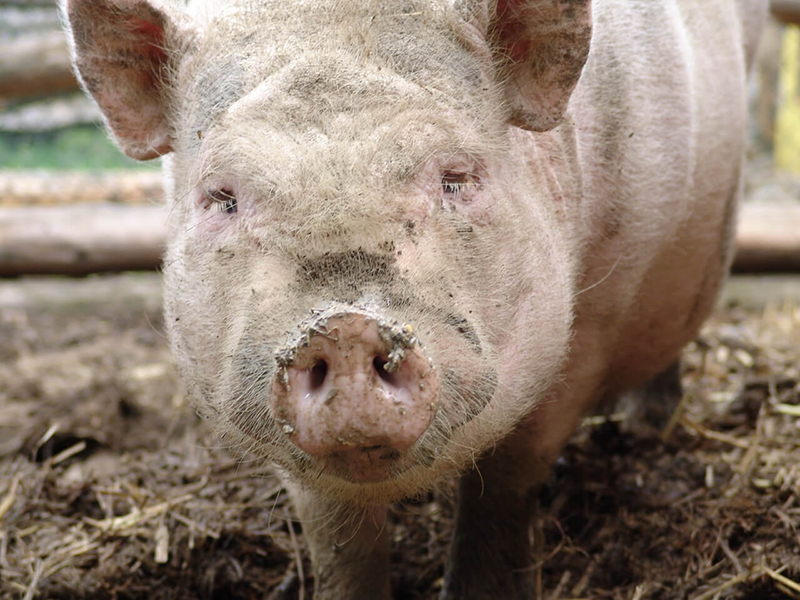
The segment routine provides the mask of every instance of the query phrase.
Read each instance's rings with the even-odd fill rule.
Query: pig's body
[[[563,385],[556,385],[555,396],[587,399],[582,402],[558,402],[544,406],[529,421],[540,431],[538,448],[552,463],[588,405],[605,397],[612,399],[666,369],[695,333],[711,309],[732,258],[736,214],[740,193],[746,107],[744,65],[751,62],[764,12],[764,2],[693,1],[633,3],[624,0],[595,3],[593,49],[569,106],[575,122],[583,185],[578,251],[582,268],[577,285],[575,333]],[[744,23],[742,38],[734,33]]]
[[[172,152],[165,164],[172,205],[172,227],[165,268],[167,321],[176,357],[194,400],[232,442],[274,461],[285,473],[313,555],[317,598],[388,598],[389,590],[385,504],[427,490],[452,472],[479,464],[462,477],[456,538],[443,594],[445,598],[527,598],[532,595],[528,503],[583,414],[598,403],[644,383],[668,368],[709,313],[730,261],[744,143],[746,62],[752,57],[765,3],[726,0],[638,1],[473,0],[396,2],[194,2],[185,9],[142,0],[66,1],[76,61],[87,90],[96,98],[123,149],[139,159]]]

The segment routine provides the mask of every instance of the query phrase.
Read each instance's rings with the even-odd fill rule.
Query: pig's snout
[[[416,442],[429,426],[438,407],[440,387],[438,374],[415,338],[410,327],[391,324],[358,312],[340,312],[330,316],[321,315],[305,327],[298,339],[277,353],[279,368],[273,382],[270,400],[274,413],[283,424],[283,431],[296,446],[314,457],[336,456],[357,480],[372,480],[384,477],[393,462]]]

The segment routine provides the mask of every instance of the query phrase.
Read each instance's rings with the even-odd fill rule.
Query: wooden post
[[[770,7],[772,14],[781,22],[800,25],[800,0],[771,0]]]

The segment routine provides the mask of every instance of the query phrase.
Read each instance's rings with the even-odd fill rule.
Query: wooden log
[[[99,272],[155,269],[160,265],[166,234],[167,209],[163,207],[134,205],[91,204],[54,207],[0,208],[0,275],[9,276],[28,274],[54,274],[83,275]]]
[[[800,272],[800,205],[792,204],[760,204],[746,203],[741,207],[737,237],[737,250],[733,268],[735,272],[745,273],[774,272]]]
[[[77,89],[78,84],[71,67],[69,53],[64,34],[57,31],[33,34],[0,41],[0,98],[19,98],[30,97]]]
[[[162,305],[160,273],[151,272],[127,272],[96,277],[78,278],[52,277],[35,277],[0,280],[0,312],[4,309],[42,311],[72,314],[81,313],[95,313],[104,307],[115,306],[128,311],[132,314],[145,314],[152,315],[156,321]]]
[[[166,241],[166,208],[161,206],[96,203],[61,206],[0,207],[0,276],[31,274],[57,274],[82,275],[96,272],[158,269],[161,263],[161,257]],[[746,204],[742,207],[734,270],[741,273],[800,272],[800,205],[772,204]]]
[[[787,301],[796,305],[800,303],[800,278],[795,274],[735,274],[729,278],[718,300],[718,306],[724,307],[734,305],[740,306],[752,310],[761,310],[770,305],[775,306]],[[2,305],[2,296],[0,296],[0,305]]]
[[[800,0],[771,0],[770,5],[770,9],[774,17],[785,23],[794,24],[800,24]]]
[[[9,7],[27,8],[38,7],[50,7],[55,8],[57,5],[57,0],[1,0],[0,6]]]
[[[35,134],[52,132],[56,130],[68,128],[78,125],[98,125],[102,123],[102,117],[98,106],[82,93],[76,92],[64,97],[48,97],[40,100],[28,102],[4,111],[0,109],[0,137],[5,133]]]
[[[161,170],[148,170],[134,171],[128,170],[93,172],[0,170],[0,207],[57,205],[104,202],[134,204],[162,204],[164,200]]]

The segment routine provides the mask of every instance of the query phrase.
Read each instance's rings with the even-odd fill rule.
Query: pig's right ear
[[[589,52],[592,29],[591,0],[496,0],[494,14],[490,19],[488,36],[505,84],[505,95],[510,108],[511,124],[533,131],[546,131],[560,124],[572,93],[579,79]]]
[[[187,35],[178,15],[170,14],[165,7],[150,0],[62,0],[61,4],[76,72],[83,86],[99,105],[107,125],[123,151],[131,157],[140,160],[148,160],[169,152],[173,149],[172,131],[168,121],[171,87],[169,83],[171,54],[183,45],[182,38]]]

